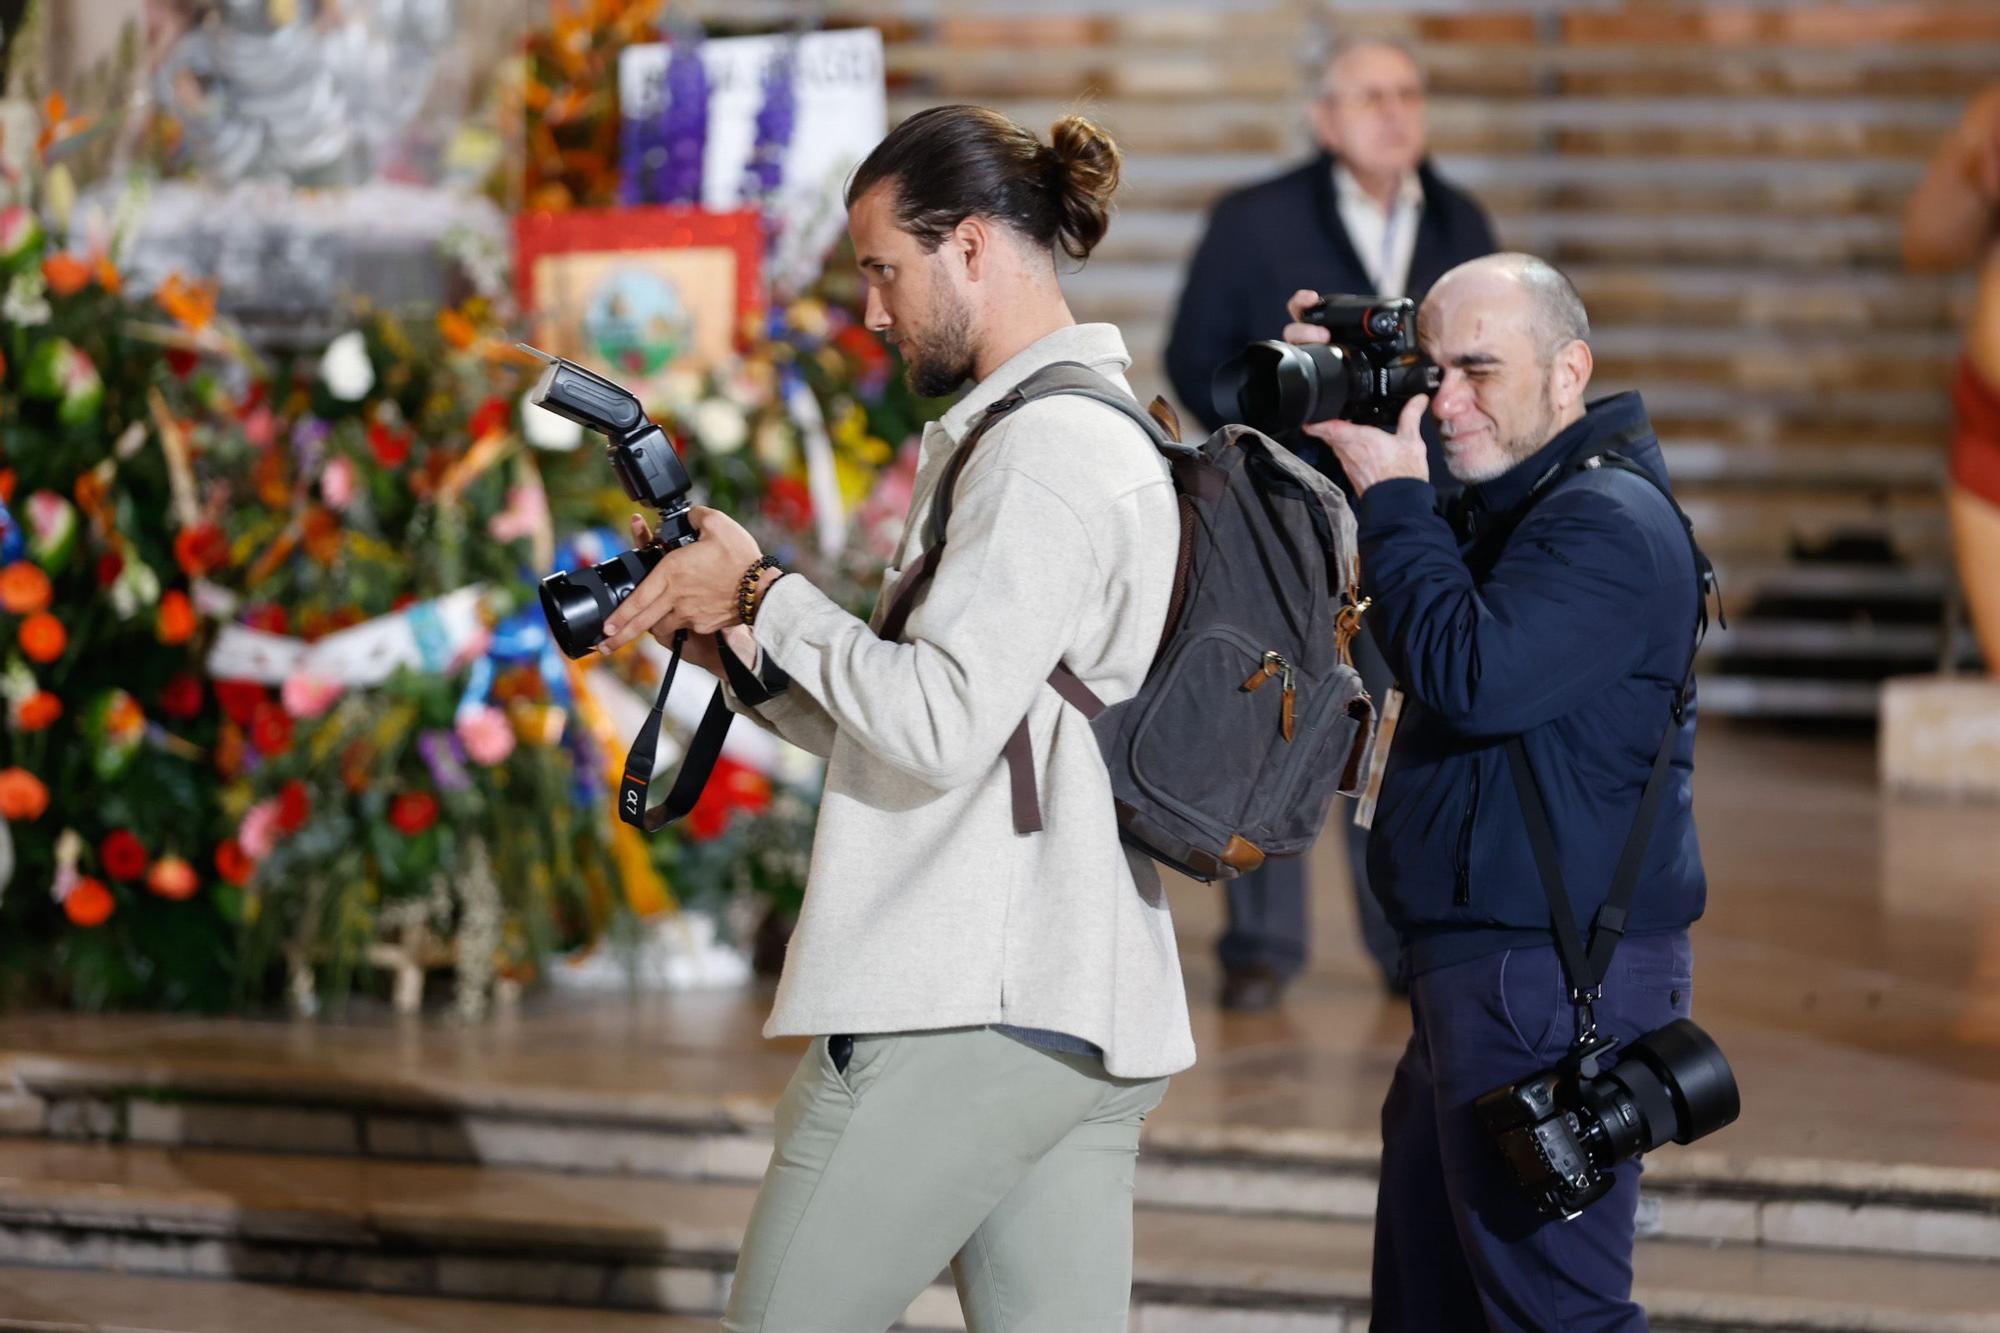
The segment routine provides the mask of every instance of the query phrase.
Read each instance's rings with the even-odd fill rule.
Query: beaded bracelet
[[[749,567],[739,582],[738,603],[739,618],[745,626],[753,625],[761,598],[756,595],[762,572],[766,569],[778,567],[779,562],[774,556],[764,555]]]

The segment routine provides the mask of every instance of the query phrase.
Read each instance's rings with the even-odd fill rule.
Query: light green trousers
[[[777,1110],[775,1150],[747,1231],[723,1327],[730,1333],[883,1333],[948,1265],[953,1273],[970,1333],[1126,1333],[1131,1286],[1133,1181],[1141,1124],[1165,1093],[1167,1080],[1114,1080],[1095,1058],[1051,1053],[985,1028],[856,1037],[845,1071],[835,1070],[825,1037],[813,1040]]]

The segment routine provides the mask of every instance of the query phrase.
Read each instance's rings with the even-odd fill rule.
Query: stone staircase
[[[718,1312],[769,1145],[769,1102],[725,1093],[602,1094],[575,1087],[382,1078],[254,1059],[256,1045],[283,1041],[284,1027],[251,1025],[236,1057],[15,1054],[0,1119],[0,1265],[0,1306],[0,1329],[129,1326],[91,1312],[128,1299],[153,1312],[128,1327],[163,1330],[256,1327],[257,1312],[293,1302],[351,1300],[342,1328],[459,1328],[441,1311],[478,1310],[481,1326],[564,1329],[592,1310],[700,1317]],[[1650,1167],[1637,1272],[1655,1327],[1666,1330],[2000,1331],[2000,1172],[1743,1159],[1676,1149]],[[1375,1145],[1341,1134],[1173,1123],[1150,1125],[1139,1177],[1134,1329],[1202,1333],[1365,1329]],[[956,1298],[941,1284],[910,1307],[909,1328],[958,1328]],[[683,1086],[670,1059],[658,1086]],[[78,1274],[109,1274],[117,1281],[78,1285]],[[686,1086],[707,1081],[689,1065]]]

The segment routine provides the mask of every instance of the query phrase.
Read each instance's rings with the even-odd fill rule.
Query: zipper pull
[[[1285,741],[1290,744],[1294,738],[1295,708],[1296,690],[1294,669],[1287,661],[1282,668],[1283,682],[1283,696],[1281,712],[1281,731]]]
[[[1266,682],[1279,675],[1281,670],[1287,670],[1283,656],[1275,651],[1268,651],[1264,654],[1261,666],[1247,679],[1243,682],[1241,689],[1247,692],[1254,692]]]

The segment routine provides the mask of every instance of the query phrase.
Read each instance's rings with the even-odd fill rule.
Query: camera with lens
[[[1439,369],[1422,358],[1416,346],[1416,303],[1411,300],[1335,294],[1302,312],[1301,321],[1329,329],[1329,343],[1302,345],[1272,340],[1254,342],[1217,368],[1211,386],[1218,415],[1275,436],[1309,423],[1338,418],[1393,431],[1404,405],[1416,395],[1434,392],[1440,383]]]
[[[1716,1043],[1693,1022],[1682,1017],[1631,1042],[1616,1063],[1603,1068],[1617,1039],[1597,1038],[1572,1050],[1563,1062],[1481,1096],[1474,1105],[1481,1124],[1494,1138],[1518,1180],[1544,1214],[1570,1220],[1613,1188],[1615,1166],[1671,1141],[1684,1145],[1735,1122],[1741,1103],[1733,1073]]]
[[[628,498],[658,511],[654,542],[587,567],[553,573],[540,582],[540,600],[555,642],[568,657],[579,658],[591,652],[604,637],[604,622],[669,551],[696,541],[698,535],[688,517],[691,480],[665,432],[648,418],[641,403],[630,391],[570,361],[519,343],[518,347],[546,364],[529,401],[607,437],[606,455]]]

